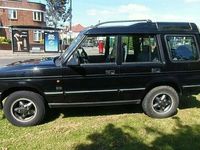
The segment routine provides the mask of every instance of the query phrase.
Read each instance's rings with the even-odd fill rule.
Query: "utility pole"
[[[70,36],[70,44],[72,40],[72,34],[71,36],[72,28],[72,0],[70,0],[70,9],[69,7],[70,11],[70,15],[69,22],[70,30],[69,28]]]

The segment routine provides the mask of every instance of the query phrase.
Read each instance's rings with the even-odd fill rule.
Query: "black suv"
[[[200,92],[200,57],[199,52],[200,40],[200,36],[198,28],[194,23],[167,23],[153,22],[149,20],[136,20],[134,21],[118,21],[106,22],[87,29],[80,33],[65,52],[60,57],[37,60],[29,60],[8,65],[0,69],[0,98],[6,118],[13,124],[19,126],[29,126],[41,123],[45,115],[45,111],[47,107],[53,108],[58,107],[83,107],[108,105],[141,104],[145,113],[150,116],[156,118],[163,118],[171,116],[175,114],[179,105],[179,96],[184,93],[194,94]],[[132,25],[117,25],[120,23],[125,23],[132,22]],[[88,46],[84,42],[90,41],[93,46]],[[110,22],[112,25],[108,26]]]

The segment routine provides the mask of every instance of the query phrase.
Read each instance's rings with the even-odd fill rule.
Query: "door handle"
[[[161,69],[159,68],[152,68],[152,73],[160,73],[161,71]]]
[[[107,70],[105,71],[106,75],[115,75],[115,70]]]

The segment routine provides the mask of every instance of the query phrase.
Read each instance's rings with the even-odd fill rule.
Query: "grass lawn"
[[[92,108],[72,108],[64,110],[54,110],[49,113],[45,122],[45,123],[39,126],[26,128],[21,128],[13,126],[4,118],[2,110],[0,113],[0,150],[21,149],[19,150],[40,149],[53,149],[57,150],[61,149],[68,150],[119,150],[143,150],[147,149],[160,150],[193,150],[200,149],[200,96],[191,96],[193,97],[181,98],[182,102],[178,114],[171,118],[159,120],[150,118],[143,114],[140,106],[131,105],[127,106],[100,107]]]

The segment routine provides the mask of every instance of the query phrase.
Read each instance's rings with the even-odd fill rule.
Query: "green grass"
[[[200,149],[200,96],[195,97],[181,98],[182,103],[178,112],[175,116],[167,119],[153,119],[144,115],[140,107],[134,105],[124,106],[88,108],[72,108],[64,110],[54,110],[49,113],[45,122],[45,123],[39,126],[25,128],[21,128],[13,126],[4,118],[2,110],[0,113],[0,149],[4,150],[11,149],[15,150],[18,149],[22,150],[37,149],[44,149],[85,150],[135,150],[151,149],[156,150],[183,150]]]

